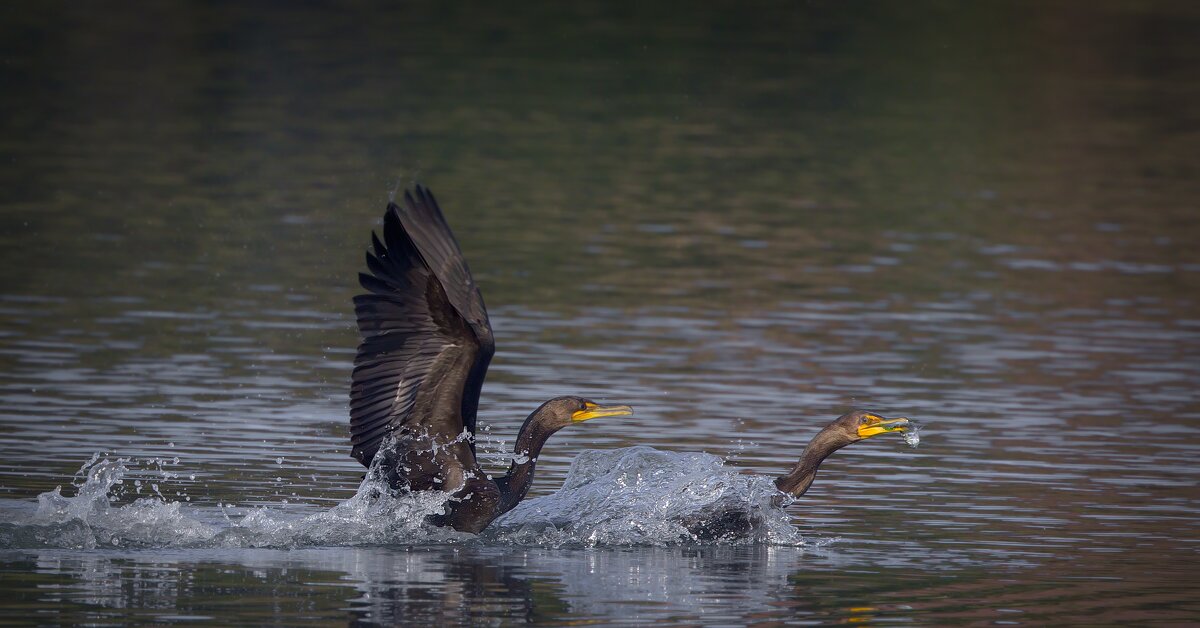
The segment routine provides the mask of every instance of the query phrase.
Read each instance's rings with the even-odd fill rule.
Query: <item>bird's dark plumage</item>
[[[819,467],[824,460],[840,448],[880,434],[892,432],[904,433],[918,428],[909,418],[889,419],[872,412],[857,410],[841,416],[827,425],[813,437],[790,472],[776,479],[775,484],[779,491],[772,503],[783,506],[788,496],[799,497],[807,491],[815,479]],[[746,537],[762,524],[762,513],[757,510],[747,510],[729,503],[716,505],[713,509],[690,516],[682,522],[695,539],[714,541]]]
[[[361,340],[352,376],[350,415],[352,456],[368,467],[379,457],[376,466],[394,489],[411,491],[442,490],[452,495],[445,515],[434,522],[465,531],[480,532],[492,519],[515,506],[528,491],[540,449],[552,433],[574,422],[632,412],[627,406],[603,407],[580,397],[558,397],[543,404],[527,418],[517,438],[514,462],[505,476],[496,480],[482,472],[475,457],[474,439],[480,390],[495,348],[486,308],[457,243],[432,193],[418,185],[413,193],[405,193],[402,204],[389,203],[384,218],[382,240],[374,234],[365,260],[369,271],[358,276],[365,293],[354,298]]]
[[[360,274],[360,284],[370,293],[354,297],[355,308],[362,340],[355,361],[351,394],[351,433],[354,457],[368,466],[384,437],[397,428],[406,427],[454,437],[464,429],[474,435],[480,389],[494,350],[492,332],[483,301],[458,246],[431,192],[417,185],[415,195],[405,192],[403,206],[390,202],[384,218],[383,241],[372,234],[372,250],[365,255],[370,274]]]

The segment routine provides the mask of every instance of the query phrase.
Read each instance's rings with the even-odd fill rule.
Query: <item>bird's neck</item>
[[[797,498],[806,492],[814,480],[821,462],[835,451],[846,444],[835,438],[833,432],[826,429],[818,433],[805,449],[797,463],[788,474],[780,477],[775,482],[778,489]]]
[[[497,483],[501,490],[501,501],[499,512],[504,513],[515,507],[526,495],[532,483],[537,460],[546,441],[554,432],[536,421],[536,412],[527,418],[518,435],[514,448],[513,461],[506,475]]]

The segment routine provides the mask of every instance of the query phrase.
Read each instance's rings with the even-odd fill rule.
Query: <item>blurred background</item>
[[[565,430],[546,451],[534,495],[557,488],[579,449],[641,445],[725,455],[733,465],[779,474],[823,423],[856,406],[927,422],[920,450],[874,441],[838,452],[795,514],[806,534],[850,539],[869,566],[881,551],[982,570],[1037,567],[1060,586],[1090,569],[1112,574],[1105,595],[1011,602],[1076,617],[1195,619],[1196,603],[1160,570],[1197,566],[1200,397],[1200,182],[1200,8],[1189,2],[821,2],[587,3],[506,6],[488,3],[18,3],[0,9],[0,498],[26,501],[64,482],[97,451],[135,458],[153,475],[173,469],[167,499],[320,509],[350,495],[362,471],[347,455],[347,381],[357,339],[351,305],[368,238],[393,190],[421,182],[436,193],[489,305],[498,347],[481,403],[482,448],[496,465],[524,416],[547,396],[575,393],[636,406],[638,415]],[[904,551],[870,545],[881,530],[912,540]],[[1147,598],[1172,615],[1140,614]],[[845,618],[820,606],[816,617]]]

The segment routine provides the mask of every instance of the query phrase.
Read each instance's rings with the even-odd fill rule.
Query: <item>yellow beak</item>
[[[587,401],[585,408],[574,412],[571,418],[573,422],[581,422],[600,417],[612,416],[629,415],[633,413],[633,408],[627,405],[602,406]]]
[[[868,438],[880,434],[890,432],[905,432],[911,425],[910,420],[906,418],[886,419],[879,417],[877,421],[858,426],[857,432],[860,438]]]

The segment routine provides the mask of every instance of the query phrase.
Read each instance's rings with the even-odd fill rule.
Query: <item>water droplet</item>
[[[920,442],[920,436],[919,434],[921,427],[914,423],[913,422],[908,430],[903,432],[903,438],[906,444],[913,448],[919,447]]]
[[[284,462],[284,457],[280,456],[282,457],[277,457],[275,461],[277,465],[282,465]]]

